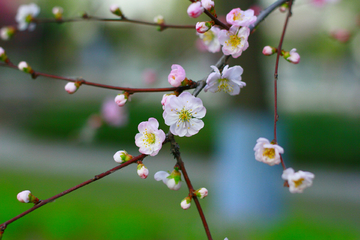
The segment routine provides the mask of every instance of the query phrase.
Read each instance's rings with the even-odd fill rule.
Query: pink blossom
[[[103,103],[101,109],[101,114],[102,118],[108,125],[113,126],[121,126],[126,124],[128,120],[127,110],[123,107],[119,108],[117,104],[118,103],[115,103],[113,99],[107,98]]]
[[[289,52],[289,56],[285,59],[288,61],[292,63],[297,64],[300,62],[300,55],[297,53],[295,48],[294,48]]]
[[[128,97],[124,94],[118,94],[115,98],[114,100],[116,104],[120,107],[124,106],[128,99]]]
[[[222,50],[225,55],[232,55],[233,58],[237,58],[241,55],[243,51],[247,49],[249,45],[247,39],[248,41],[248,37],[250,34],[250,29],[247,27],[243,27],[239,29],[239,28],[240,27],[232,25],[234,26],[230,27],[229,31],[225,30],[221,30],[218,36],[219,41],[222,46],[223,44]]]
[[[213,8],[214,6],[214,1],[210,0],[201,0],[201,4],[205,9],[210,11],[212,7]]]
[[[137,169],[137,173],[142,179],[146,179],[148,177],[149,171],[147,167],[145,167],[145,165],[141,163],[139,165],[138,163]]]
[[[149,69],[145,69],[142,74],[142,77],[145,83],[149,85],[154,84],[157,80],[158,78],[157,73],[154,69],[148,68]]]
[[[164,94],[162,98],[161,103],[163,107],[164,110],[165,108],[165,106],[169,97],[172,96],[176,95],[173,93],[169,93],[171,94]]]
[[[205,33],[206,32],[211,28],[211,24],[207,22],[197,22],[196,27],[196,31],[201,34]]]
[[[231,10],[226,16],[226,21],[230,24],[236,26],[240,26],[247,27],[251,25],[256,22],[257,17],[255,16],[254,15],[254,10],[250,9],[243,11],[239,8],[238,8]]]
[[[190,5],[187,10],[187,12],[189,16],[189,17],[196,18],[200,16],[204,11],[204,7],[202,6],[200,1],[196,2],[195,2],[191,4]]]
[[[351,36],[351,32],[349,30],[343,29],[337,29],[339,30],[335,30],[331,32],[331,35],[332,37],[340,42],[344,43],[348,42]]]
[[[168,76],[168,80],[171,85],[175,87],[179,87],[180,86],[182,81],[185,80],[186,76],[186,75],[185,71],[183,67],[177,64],[173,64],[171,67],[172,70]]]
[[[202,45],[200,45],[199,44],[198,49],[202,50],[202,48],[206,48],[204,49],[212,53],[219,52],[221,47],[218,37],[219,31],[220,33],[220,28],[215,26],[212,26],[208,31],[202,34],[197,33],[202,41]]]
[[[68,82],[65,86],[65,90],[70,94],[71,94],[75,93],[78,89],[78,85],[77,87],[76,83],[72,82]]]
[[[165,134],[163,130],[159,129],[159,125],[158,121],[154,118],[149,118],[148,121],[141,122],[138,126],[139,133],[136,134],[135,139],[135,143],[139,148],[139,152],[152,156],[156,156],[162,147],[162,144],[165,139]]]
[[[270,46],[265,46],[263,49],[262,53],[267,56],[271,56],[273,54],[277,51],[276,49]]]

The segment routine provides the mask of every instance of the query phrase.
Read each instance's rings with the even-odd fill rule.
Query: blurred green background
[[[189,173],[196,188],[204,186],[210,190],[210,196],[201,201],[214,239],[359,239],[360,209],[360,158],[358,154],[360,143],[360,67],[359,28],[356,24],[356,18],[360,12],[360,3],[356,0],[330,3],[320,8],[314,6],[311,1],[296,1],[284,45],[286,51],[296,46],[301,56],[301,64],[293,65],[281,60],[279,74],[279,128],[285,137],[278,142],[285,145],[287,166],[316,173],[314,185],[302,194],[291,195],[286,188],[279,215],[271,221],[257,221],[239,222],[218,214],[214,209],[217,203],[211,195],[217,177],[214,173],[214,153],[218,147],[215,132],[230,107],[237,112],[244,110],[271,113],[273,104],[272,85],[275,57],[265,57],[260,53],[264,45],[277,46],[285,15],[276,10],[249,39],[250,47],[239,59],[229,61],[231,65],[239,64],[245,68],[243,78],[247,85],[238,97],[232,97],[222,93],[215,94],[205,93],[200,94],[206,108],[205,128],[192,138],[177,138]],[[161,94],[136,93],[122,111],[125,120],[116,127],[103,120],[102,107],[107,98],[113,99],[119,92],[83,86],[72,96],[64,91],[65,82],[38,77],[35,81],[25,74],[12,69],[0,68],[0,182],[2,186],[0,222],[5,221],[28,209],[28,205],[17,202],[15,197],[18,192],[28,189],[41,199],[50,197],[115,166],[111,156],[118,150],[125,149],[134,156],[139,151],[133,143],[138,123],[152,117],[156,117],[165,133],[168,128],[162,120]],[[25,60],[37,71],[63,76],[80,77],[90,81],[113,85],[139,87],[167,87],[167,76],[173,63],[181,64],[186,70],[188,77],[194,80],[202,79],[221,55],[198,51],[196,47],[196,36],[193,30],[168,30],[158,33],[155,28],[121,23],[82,22],[67,24],[39,24],[33,32],[20,32],[10,41],[0,43],[14,63]],[[13,223],[6,229],[4,239],[206,239],[195,205],[185,212],[178,205],[187,194],[185,186],[178,192],[169,191],[163,184],[153,180],[152,174],[160,170],[170,170],[175,163],[166,145],[159,156],[148,158],[143,162],[150,170],[149,179],[143,180],[136,175],[134,165],[59,199]],[[145,0],[138,4],[125,0],[101,1],[74,1],[38,0],[37,4],[41,7],[40,17],[51,17],[52,6],[63,6],[65,17],[77,16],[84,11],[97,16],[112,17],[107,8],[112,4],[118,4],[128,18],[150,21],[160,13],[167,23],[195,24],[198,20],[190,19],[185,12],[190,2],[180,1]],[[0,6],[0,26],[15,24],[14,19],[18,6],[29,1],[1,1]],[[246,9],[255,2],[215,1],[218,15],[224,15],[235,7]],[[330,32],[340,28],[349,30],[354,34],[348,43],[341,43],[330,37]],[[151,69],[157,73],[157,82],[150,84],[143,81],[145,69]],[[271,1],[256,2],[264,9]]]

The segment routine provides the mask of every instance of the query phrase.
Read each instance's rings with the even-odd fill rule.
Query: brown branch
[[[173,154],[176,159],[181,171],[183,175],[191,196],[195,203],[201,219],[207,236],[208,240],[212,240],[212,238],[209,227],[206,220],[204,213],[200,204],[199,200],[194,192],[194,189],[192,185],[189,177],[185,168],[185,166],[180,155],[179,147],[175,140],[174,135],[170,133],[168,133],[169,140],[171,143],[171,150]]]
[[[281,53],[282,46],[289,19],[290,18],[292,14],[291,10],[292,8],[292,4],[293,0],[290,0],[289,3],[288,13],[285,21],[282,33],[277,50],[276,62],[275,66],[274,79],[274,141],[277,142],[277,123],[279,116],[278,117],[277,100],[277,88],[278,72],[279,60]]]
[[[187,86],[174,87],[162,88],[137,88],[121,87],[103,84],[96,83],[84,80],[85,79],[76,79],[65,77],[50,74],[34,71],[31,75],[34,79],[40,76],[71,82],[78,82],[82,84],[96,87],[108,89],[125,91],[131,94],[138,92],[161,92],[178,91],[180,92],[189,89],[196,88],[197,84],[196,82],[192,82],[192,84]],[[0,66],[11,67],[9,68],[17,69],[18,71],[18,67],[9,61],[8,63],[0,63]]]
[[[71,188],[45,200],[42,200],[31,208],[15,217],[5,222],[0,225],[0,232],[4,232],[4,231],[8,225],[17,220],[21,218],[35,210],[67,194],[87,185],[100,179],[104,178],[104,177],[109,175],[120,169],[138,161],[138,160],[142,160],[148,155],[142,154],[141,154],[124,163],[113,168],[103,173],[99,174],[88,180]]]

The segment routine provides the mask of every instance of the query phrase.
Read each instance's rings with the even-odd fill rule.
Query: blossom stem
[[[114,18],[116,19],[108,18],[102,18],[93,16],[85,15],[84,16],[80,18],[76,18],[60,19],[62,20],[56,19],[48,19],[46,18],[42,19],[36,18],[32,19],[32,22],[39,23],[64,23],[71,22],[90,21],[111,22],[125,22],[143,25],[156,26],[160,26],[162,31],[163,30],[167,28],[188,29],[194,29],[196,25],[180,25],[164,24],[160,24],[156,23],[137,20],[134,20],[126,18]]]
[[[45,200],[40,200],[40,202],[31,208],[15,217],[5,222],[0,225],[0,231],[4,233],[4,231],[8,225],[26,215],[50,202],[52,202],[57,199],[67,194],[87,185],[113,173],[120,169],[145,158],[148,155],[142,154],[141,154],[124,163],[113,168],[107,171],[97,175],[90,179],[69,189],[62,192],[56,195]],[[166,141],[165,139],[164,144]]]
[[[170,133],[168,133],[168,139],[170,140],[171,144],[171,149],[173,154],[177,161],[177,165],[179,166],[189,190],[189,195],[190,193],[195,203],[201,219],[207,236],[208,240],[212,240],[212,238],[209,227],[206,220],[205,216],[199,201],[195,193],[194,194],[195,191],[192,185],[189,177],[185,168],[185,166],[180,155],[179,147],[175,140],[174,135]]]
[[[84,85],[87,85],[96,87],[109,89],[116,90],[125,91],[131,94],[138,92],[162,92],[177,91],[175,90],[182,91],[189,89],[196,88],[197,85],[195,81],[194,84],[186,86],[173,87],[165,88],[136,88],[120,87],[109,85],[96,83],[84,80],[85,79],[75,79],[49,74],[34,71],[34,73],[32,73],[32,78],[36,78],[39,76],[61,80],[63,80],[69,82],[78,82]],[[0,63],[0,66],[4,66],[11,67],[11,68],[18,69],[18,67],[9,61],[8,63]]]
[[[279,116],[278,117],[277,100],[277,90],[278,72],[279,60],[281,52],[283,42],[289,19],[292,14],[291,9],[293,0],[290,0],[289,3],[288,13],[285,21],[281,37],[279,42],[277,54],[276,59],[275,69],[274,76],[274,141],[277,142],[277,123]]]

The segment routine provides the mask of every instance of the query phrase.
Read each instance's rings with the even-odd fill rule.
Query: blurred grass
[[[4,240],[25,239],[47,240],[70,239],[145,239],[152,240],[171,239],[175,240],[180,239],[194,240],[206,239],[204,231],[195,206],[186,211],[182,210],[179,205],[179,200],[186,196],[187,189],[183,188],[178,191],[170,191],[163,184],[150,179],[142,180],[136,176],[132,179],[119,179],[113,175],[108,177],[67,195],[33,212],[19,220],[9,225],[4,234]],[[227,216],[220,216],[215,219],[210,219],[210,227],[214,239],[223,239],[227,237],[231,240],[238,239],[259,240],[298,240],[317,240],[342,239],[351,240],[360,239],[360,231],[356,227],[358,223],[352,220],[353,215],[346,217],[347,210],[343,211],[343,216],[334,215],[331,209],[342,209],[344,202],[333,202],[329,205],[307,198],[296,197],[294,201],[287,201],[288,214],[282,220],[271,222],[266,226],[253,222],[244,226],[235,222],[220,228],[216,224],[224,225]],[[21,190],[30,189],[32,193],[41,198],[47,198],[75,185],[85,180],[75,176],[61,176],[48,173],[41,173],[28,176],[29,173],[7,169],[0,176],[0,181],[4,187],[1,196],[2,200],[1,223],[28,209],[32,205],[20,203],[16,200],[16,194]],[[210,198],[201,200],[205,213],[211,211],[209,203]],[[349,209],[355,215],[359,210],[357,206],[357,212],[353,208]]]

